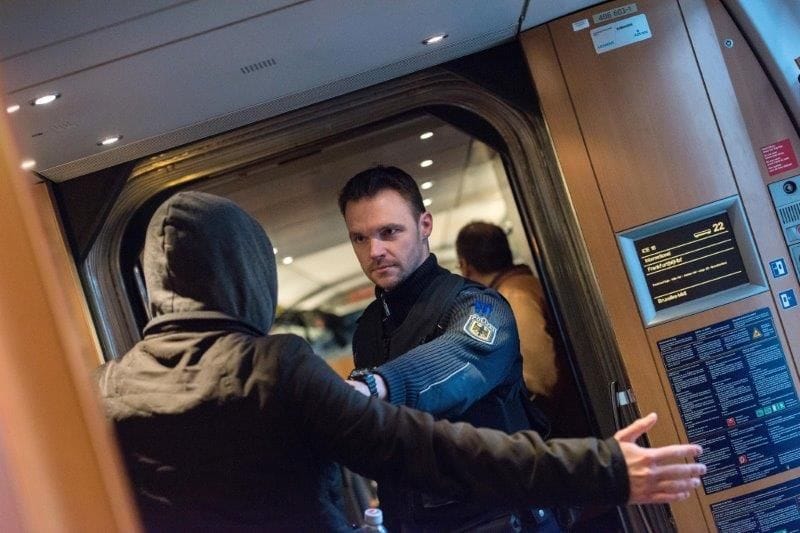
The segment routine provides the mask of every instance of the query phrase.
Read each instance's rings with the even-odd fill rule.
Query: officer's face
[[[429,255],[428,240],[432,229],[432,217],[427,211],[415,218],[412,208],[398,192],[389,189],[381,191],[373,197],[348,202],[345,212],[345,221],[354,250],[362,269],[368,278],[378,286],[387,291],[395,287],[417,269]]]

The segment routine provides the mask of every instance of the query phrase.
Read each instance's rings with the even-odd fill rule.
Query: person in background
[[[527,265],[514,264],[508,238],[502,228],[496,225],[483,222],[474,222],[465,226],[459,231],[456,241],[456,251],[460,270],[466,278],[495,290],[504,297],[512,309],[519,334],[520,349],[522,354],[522,372],[525,385],[533,396],[534,402],[550,420],[553,436],[559,437],[588,435],[589,431],[577,388],[566,359],[556,349],[553,337],[554,331],[541,284]]]
[[[545,442],[533,431],[509,436],[500,432],[435,421],[430,415],[376,400],[355,392],[295,335],[269,335],[277,302],[276,266],[271,244],[260,225],[231,201],[200,192],[180,192],[158,207],[147,229],[143,261],[151,317],[140,340],[126,354],[99,367],[96,376],[100,397],[114,426],[144,524],[147,530],[351,531],[333,489],[337,461],[362,474],[465,500],[547,505],[557,502],[663,503],[687,498],[705,471],[704,465],[682,463],[700,454],[700,446],[687,444],[651,449],[639,447],[634,441],[656,422],[655,414],[639,420],[608,439],[556,440]]]
[[[375,284],[376,297],[359,319],[353,342],[355,369],[348,383],[362,393],[428,412],[439,418],[502,430],[509,433],[531,427],[535,417],[529,417],[529,402],[522,379],[518,337],[511,309],[503,298],[493,290],[467,280],[440,267],[428,244],[434,221],[424,207],[421,194],[413,178],[397,167],[377,166],[353,176],[340,191],[339,203],[353,248],[364,274]],[[378,479],[380,499],[389,530],[430,531],[470,531],[488,529],[521,519],[534,530],[555,531],[559,529],[548,509],[515,507],[509,500],[502,505],[437,497],[426,491],[407,491],[389,479],[387,484]],[[568,465],[572,460],[569,454],[560,456]]]

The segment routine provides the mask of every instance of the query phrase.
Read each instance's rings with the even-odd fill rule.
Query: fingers
[[[660,462],[665,461],[688,459],[692,459],[698,456],[703,452],[702,447],[696,444],[683,444],[679,445],[671,445],[650,449],[652,459]]]
[[[621,429],[615,433],[614,437],[619,441],[624,442],[633,442],[653,427],[657,420],[657,416],[655,413],[651,413],[646,416],[638,419],[626,427]]]
[[[702,484],[699,478],[693,477],[693,478],[673,480],[659,482],[654,490],[654,494],[678,494],[684,492],[689,492],[697,488]]]
[[[692,466],[697,468],[690,469],[686,468],[678,469],[663,467],[663,471],[658,473],[651,472],[649,476],[638,476],[634,475],[630,477],[631,489],[629,503],[635,504],[652,503],[663,503],[684,500],[696,489],[702,484],[698,476],[705,471],[704,465],[681,465],[687,467]]]
[[[684,480],[663,482],[650,493],[645,495],[640,495],[634,498],[632,497],[629,503],[634,504],[641,504],[666,503],[680,501],[687,499],[695,489],[701,485],[701,481],[695,478]]]
[[[689,492],[680,492],[678,493],[664,493],[654,494],[646,500],[640,501],[631,501],[630,504],[638,504],[645,503],[652,504],[671,503],[681,501],[688,499],[691,493]]]
[[[615,433],[614,437],[619,442],[628,470],[630,494],[629,502],[634,504],[649,503],[669,503],[687,499],[694,490],[701,485],[700,477],[706,473],[706,466],[699,463],[685,463],[686,460],[692,460],[702,453],[702,447],[695,444],[678,444],[655,448],[643,448],[634,443],[637,439],[652,428],[657,421],[656,413],[650,413]]]
[[[628,471],[630,494],[630,503],[662,503],[686,499],[690,493],[701,484],[699,477],[706,473],[706,466],[699,463],[688,463],[682,462],[694,457],[701,452],[701,448],[693,444],[668,446],[650,449],[641,447],[634,443],[620,441],[620,448],[625,458]]]
[[[699,463],[694,463],[690,464],[676,464],[660,466],[655,468],[653,474],[655,479],[663,481],[676,480],[680,480],[690,478],[698,478],[706,473],[706,465]]]

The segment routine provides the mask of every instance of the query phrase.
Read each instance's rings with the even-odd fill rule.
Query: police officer
[[[349,382],[361,392],[432,413],[437,417],[510,432],[531,428],[546,432],[546,421],[531,406],[524,391],[518,335],[512,312],[506,301],[495,292],[439,267],[436,257],[430,253],[428,239],[432,230],[432,216],[423,206],[422,196],[413,178],[399,168],[378,166],[352,176],[340,193],[339,203],[355,254],[366,276],[375,284],[376,298],[360,317],[353,341],[355,369]],[[519,520],[536,522],[538,531],[558,531],[548,510],[488,509],[460,502],[440,501],[421,493],[407,494],[383,483],[379,490],[390,528],[429,531],[492,529],[504,523],[512,531]]]

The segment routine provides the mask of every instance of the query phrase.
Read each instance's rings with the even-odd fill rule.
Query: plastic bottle
[[[367,533],[387,533],[387,529],[383,525],[383,518],[382,511],[378,508],[369,508],[364,511],[364,525],[360,527],[357,531]]]

